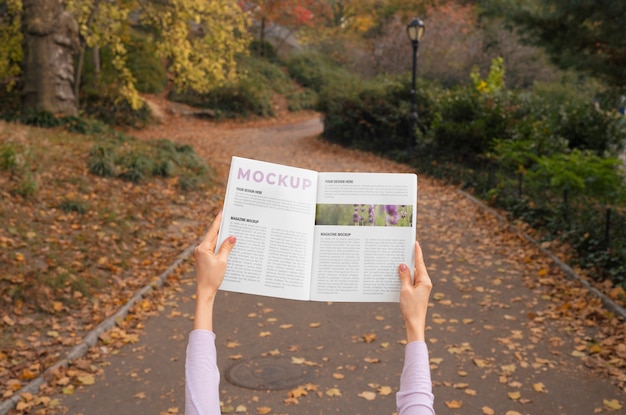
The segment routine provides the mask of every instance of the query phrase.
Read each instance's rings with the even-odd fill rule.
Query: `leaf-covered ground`
[[[3,287],[0,356],[0,392],[6,398],[48,366],[95,325],[156,276],[203,232],[221,203],[230,159],[234,155],[327,171],[408,171],[407,167],[370,155],[333,146],[314,136],[293,139],[319,129],[319,122],[305,113],[276,121],[218,123],[165,114],[165,124],[134,133],[144,139],[165,138],[190,145],[215,168],[216,185],[201,192],[180,193],[171,179],[156,179],[140,185],[89,176],[85,162],[89,147],[76,135],[75,149],[60,151],[48,174],[41,167],[39,191],[32,200],[23,201],[5,191],[2,195],[2,284],[18,289],[31,280],[33,294],[22,300]],[[576,282],[570,281],[533,247],[451,188],[420,176],[418,229],[435,285],[428,334],[438,412],[498,414],[556,413],[569,414],[623,411],[626,379],[626,327]],[[351,407],[351,413],[392,413],[402,357],[402,330],[397,305],[360,305],[293,302],[224,293],[216,311],[220,367],[227,368],[235,362],[259,356],[281,357],[314,370],[314,379],[290,390],[270,393],[242,389],[221,380],[224,413],[325,413]],[[22,396],[20,410],[38,413],[61,412],[106,413],[115,407],[118,412],[182,413],[182,361],[191,310],[193,283],[188,263],[169,278],[167,286],[139,303],[125,321],[120,321],[86,357],[57,372],[37,396]],[[64,195],[75,194],[89,201],[87,214],[65,213],[56,208]],[[4,124],[0,137],[32,141],[30,129]],[[68,270],[57,288],[37,283],[39,278],[58,277]],[[79,283],[84,277],[99,280],[90,293]],[[41,159],[55,155],[49,142]],[[108,209],[114,220],[99,211]],[[164,110],[169,104],[157,100]]]

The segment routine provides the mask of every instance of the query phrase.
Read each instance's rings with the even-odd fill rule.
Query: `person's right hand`
[[[400,264],[398,270],[402,285],[400,293],[400,308],[405,324],[408,342],[425,340],[425,329],[427,312],[430,293],[432,289],[432,283],[427,271],[424,261],[422,250],[417,240],[415,243],[415,260],[414,281],[412,281],[410,270],[406,264]]]

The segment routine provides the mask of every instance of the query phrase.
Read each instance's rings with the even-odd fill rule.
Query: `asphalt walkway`
[[[434,286],[427,332],[437,413],[444,414],[537,414],[568,415],[621,412],[608,410],[612,402],[626,406],[625,394],[613,377],[589,367],[589,361],[582,358],[589,342],[601,335],[601,326],[587,310],[597,310],[599,302],[555,268],[547,258],[452,188],[419,176],[418,231]],[[219,365],[222,371],[221,394],[224,414],[393,414],[403,357],[403,329],[398,304],[302,302],[223,292],[217,300],[215,315]],[[145,321],[139,340],[98,363],[102,368],[93,385],[77,388],[73,395],[58,395],[57,413],[93,415],[176,414],[184,413],[184,358],[187,335],[191,327],[193,280],[190,264],[180,270],[179,283],[163,288],[160,311]],[[331,145],[315,137],[323,128],[318,118],[290,125],[247,129],[219,129],[208,125],[189,124],[181,117],[173,127],[181,133],[177,137],[167,136],[191,144],[216,167],[220,180],[224,181],[230,157],[234,155],[325,171],[408,171],[408,167],[369,155]],[[238,385],[256,381],[245,373],[246,365],[267,365],[266,373],[294,380],[271,392]],[[571,304],[560,295],[567,292],[580,303]],[[161,133],[158,128],[142,133],[157,138]]]

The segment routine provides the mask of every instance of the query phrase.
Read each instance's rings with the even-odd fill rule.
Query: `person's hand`
[[[194,249],[194,253],[196,273],[196,310],[194,322],[194,329],[203,329],[212,330],[212,310],[215,297],[219,288],[223,281],[227,265],[228,256],[236,242],[235,236],[230,236],[224,240],[220,248],[219,252],[215,253],[217,238],[222,216],[221,211],[211,225],[209,230],[200,244]]]
[[[398,270],[402,285],[400,293],[400,308],[405,324],[408,342],[425,340],[425,328],[428,305],[430,293],[432,289],[432,284],[425,265],[422,251],[418,242],[415,242],[415,261],[414,282],[412,280],[410,271],[406,264],[400,264]]]

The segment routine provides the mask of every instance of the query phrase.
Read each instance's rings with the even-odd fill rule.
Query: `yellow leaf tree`
[[[135,86],[136,82],[128,65],[128,45],[131,30],[139,29],[152,35],[157,43],[159,56],[166,64],[174,84],[181,89],[189,88],[203,93],[236,76],[235,56],[245,51],[249,42],[246,16],[235,0],[36,0],[0,0],[0,39],[6,39],[0,46],[0,81],[7,87],[12,87],[20,76],[23,86],[22,97],[22,109],[46,110],[55,113],[76,113],[83,61],[86,49],[99,50],[107,47],[109,63],[116,73],[116,80],[112,87],[118,99],[125,99],[135,110],[143,104]],[[64,35],[63,45],[58,45],[59,33]],[[42,70],[42,63],[50,66]],[[50,74],[58,74],[56,81]]]

